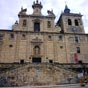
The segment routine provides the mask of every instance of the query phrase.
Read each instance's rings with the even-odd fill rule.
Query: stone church
[[[71,13],[70,10],[66,4],[65,8],[64,11],[63,11],[55,25],[55,15],[53,11],[47,10],[47,14],[45,17],[41,11],[43,7],[42,3],[37,0],[35,1],[34,1],[32,6],[33,12],[32,14],[27,14],[27,9],[21,8],[21,10],[18,14],[19,21],[16,21],[14,25],[13,23],[12,30],[0,30],[0,63],[27,63],[25,62],[32,63],[47,63],[45,62],[52,63],[76,63],[80,62],[80,61],[84,63],[88,63],[88,34],[85,34],[82,18],[82,15],[78,13]]]

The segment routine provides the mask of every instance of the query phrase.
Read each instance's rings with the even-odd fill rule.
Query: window
[[[10,38],[13,39],[14,38],[14,34],[10,34]]]
[[[50,35],[48,35],[48,39],[51,41],[52,40],[52,36]]]
[[[77,53],[80,53],[80,47],[76,47],[77,49]]]
[[[20,62],[20,64],[24,64],[24,59],[21,59]]]
[[[63,47],[64,46],[60,46],[61,50]]]
[[[47,27],[50,28],[51,28],[51,21],[47,21]]]
[[[81,64],[83,63],[82,60],[79,60],[78,63]]]
[[[53,60],[49,60],[49,63],[53,63]]]
[[[79,41],[77,36],[75,36],[75,43],[78,43]]]
[[[41,63],[42,61],[43,60],[39,57],[33,57],[32,60],[33,63]]]
[[[3,34],[0,34],[0,40],[3,40]]]
[[[78,20],[75,19],[75,26],[76,26],[80,25],[78,24]]]
[[[22,35],[25,39],[25,34],[23,34]]]
[[[35,32],[39,32],[40,30],[40,23],[36,22],[34,24],[34,30]]]
[[[63,40],[63,39],[62,35],[59,35],[59,40]]]
[[[0,36],[0,40],[3,40],[3,37]]]
[[[23,40],[26,39],[26,35],[24,34],[22,34],[22,38]]]
[[[9,45],[9,47],[13,47],[13,45]]]
[[[25,27],[27,24],[27,20],[23,20],[23,26]]]
[[[72,25],[71,19],[68,19],[68,25]]]
[[[51,39],[51,35],[47,36]]]

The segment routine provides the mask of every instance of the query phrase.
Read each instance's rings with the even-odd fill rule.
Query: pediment
[[[31,43],[42,43],[42,39],[40,39],[37,37],[33,39],[32,39]]]

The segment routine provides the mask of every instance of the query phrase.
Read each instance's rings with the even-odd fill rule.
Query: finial
[[[67,2],[66,0],[65,1],[65,9],[68,9]]]
[[[32,3],[35,4],[35,1]]]
[[[21,6],[21,12],[23,10],[23,6]]]
[[[70,10],[67,5],[67,2],[65,0],[65,6],[64,13],[70,13]]]
[[[36,0],[33,4],[32,7],[33,9],[37,7],[38,8],[42,9],[43,7],[40,1],[39,3],[39,0]]]
[[[65,0],[65,9],[68,8],[67,3],[67,1]]]
[[[37,5],[38,4],[38,0],[36,0]]]
[[[18,24],[18,21],[16,20],[15,24]]]
[[[53,12],[53,9],[51,9],[51,12]]]
[[[65,1],[65,5],[67,5],[67,4],[66,0]]]

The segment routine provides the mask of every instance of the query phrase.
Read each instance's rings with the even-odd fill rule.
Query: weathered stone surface
[[[13,69],[9,70],[6,70],[8,71],[2,73],[1,75],[0,73],[0,79],[1,85],[0,83],[1,87],[4,83],[4,86],[17,86],[32,85],[49,85],[53,84],[52,85],[63,83],[69,83],[68,79],[71,78],[74,80],[76,77],[76,73],[63,68],[57,65],[51,64],[26,64],[24,65],[23,63],[23,66],[19,64],[20,66],[17,67]]]

